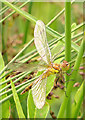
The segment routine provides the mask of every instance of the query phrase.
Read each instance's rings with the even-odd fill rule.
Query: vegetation
[[[84,97],[85,84],[84,77],[84,54],[85,42],[83,28],[85,24],[83,21],[83,3],[69,2],[62,3],[56,2],[28,2],[30,1],[22,2],[9,2],[5,0],[4,2],[0,4],[1,9],[0,10],[0,48],[0,119],[3,118],[84,118],[84,111],[83,109],[85,106],[83,103]],[[55,87],[54,81],[56,80],[55,75],[49,76],[47,80],[46,91],[46,103],[42,109],[37,109],[34,103],[31,90],[22,95],[20,95],[23,89],[29,85],[41,75],[43,71],[36,71],[38,70],[33,71],[35,66],[37,66],[40,62],[40,56],[37,51],[34,42],[34,28],[37,20],[41,20],[45,23],[46,27],[47,37],[48,42],[51,52],[52,56],[55,56],[54,63],[61,64],[63,60],[69,61],[71,68],[66,72],[68,73],[63,75],[65,79],[65,83],[61,83],[63,82],[59,80]],[[31,62],[31,67],[30,65]]]

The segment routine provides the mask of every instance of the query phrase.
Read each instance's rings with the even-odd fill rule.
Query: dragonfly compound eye
[[[70,66],[70,64],[66,61],[65,62],[65,59],[61,65],[62,70],[65,71],[69,70]]]

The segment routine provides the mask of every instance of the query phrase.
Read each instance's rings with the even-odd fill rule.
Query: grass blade
[[[25,118],[22,108],[20,103],[19,98],[16,91],[15,87],[11,79],[11,83],[13,95],[16,106],[17,111],[19,118]]]
[[[24,38],[23,43],[25,44],[27,40],[27,34],[29,30],[30,21],[27,20],[25,26]],[[32,4],[34,3],[30,2],[29,4],[28,13],[31,14]]]
[[[81,105],[82,104],[85,92],[84,93],[83,95],[83,91],[85,91],[85,81],[83,81],[82,85],[80,87],[77,91],[75,95],[74,102],[72,106],[72,118],[77,118],[77,116],[79,112]]]
[[[0,104],[0,119],[5,118],[9,118],[10,114],[9,107],[10,105],[9,100],[4,103]],[[4,67],[4,63],[1,53],[0,54],[0,69],[1,71]],[[0,101],[8,96],[7,95],[6,93],[5,95],[4,95],[0,97]],[[4,85],[0,86],[0,89],[4,88],[6,85],[5,83]],[[1,81],[0,79],[0,83],[5,81],[5,79],[4,77]],[[5,91],[5,90],[4,89],[4,91]],[[4,111],[5,111],[5,112],[4,113]]]

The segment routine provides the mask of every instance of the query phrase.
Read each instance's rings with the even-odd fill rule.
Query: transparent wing
[[[47,78],[43,79],[42,80],[42,76],[41,76],[35,81],[34,82],[32,86],[32,93],[34,102],[37,108],[40,109],[44,106],[45,102],[46,94],[46,86]]]
[[[43,60],[48,64],[52,62],[51,58],[51,54],[49,46],[48,46],[46,34],[45,25],[41,20],[38,20],[36,23],[34,33],[34,42],[37,50]]]
[[[47,64],[46,64],[42,61],[33,61],[29,63],[27,63],[15,62],[9,65],[8,68],[9,69],[10,69],[22,72],[27,71],[32,71],[37,70],[41,71],[44,70],[48,67]]]
[[[52,59],[52,61],[56,60],[61,54],[62,56],[62,52],[63,54],[65,47],[64,49],[64,44],[60,41],[58,41],[56,45],[55,45],[51,51]]]

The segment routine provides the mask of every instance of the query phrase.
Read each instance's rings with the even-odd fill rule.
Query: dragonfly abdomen
[[[20,93],[21,95],[28,91],[32,88],[33,83],[32,83],[28,86]]]

